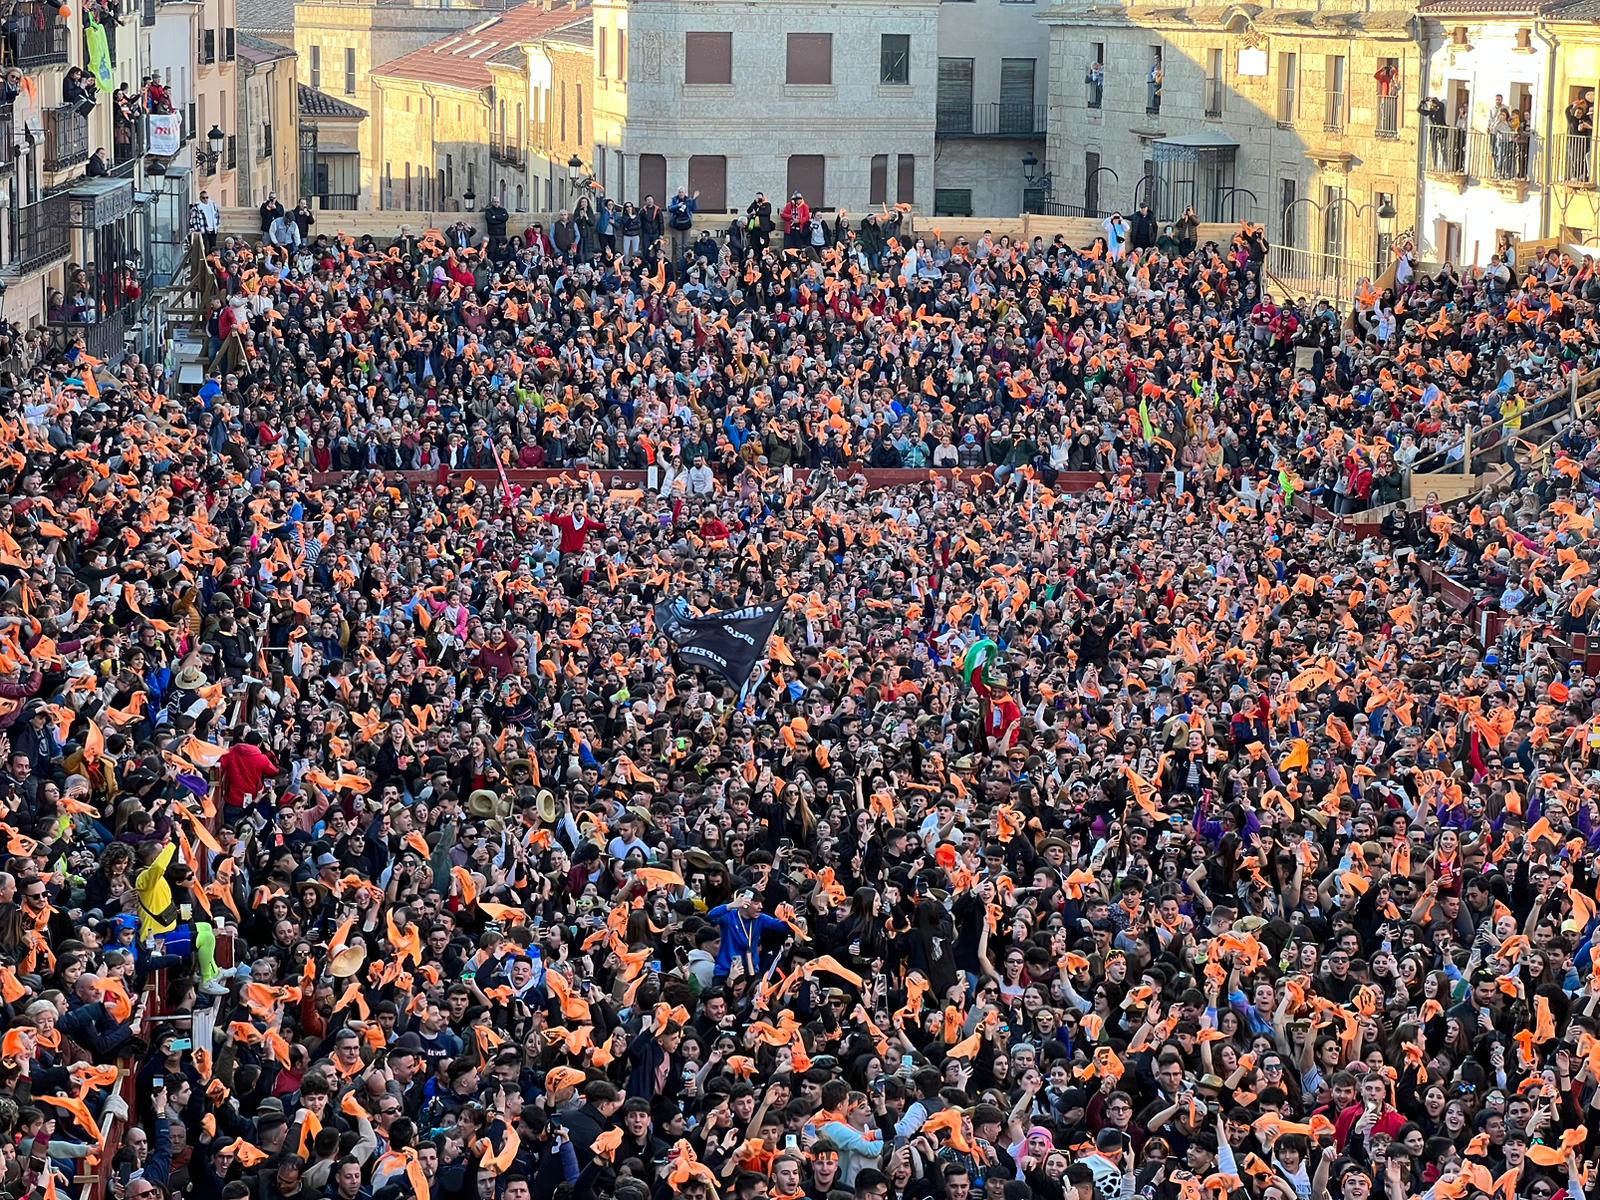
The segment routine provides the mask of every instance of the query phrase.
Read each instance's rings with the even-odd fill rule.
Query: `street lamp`
[[[211,153],[215,156],[220,156],[224,148],[226,137],[218,124],[214,124],[208,134],[208,142]]]
[[[1040,169],[1042,164],[1037,156],[1030,152],[1021,159],[1025,191],[1034,191],[1041,200],[1048,200],[1053,192],[1053,180],[1051,174]],[[1026,212],[1027,197],[1025,193],[1024,200],[1024,208]]]
[[[477,197],[474,191],[469,187],[463,194],[462,199],[466,212],[474,212]]]

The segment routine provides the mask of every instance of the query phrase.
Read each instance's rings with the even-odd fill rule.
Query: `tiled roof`
[[[301,82],[298,86],[299,102],[299,111],[304,115],[328,117],[365,118],[368,114],[365,110],[336,98]]]
[[[504,49],[540,38],[566,26],[586,19],[587,0],[580,0],[576,7],[565,4],[547,10],[543,3],[527,3],[491,17],[470,28],[449,35],[372,71],[374,76],[393,79],[407,79],[469,89],[486,88],[492,83],[487,63]]]
[[[260,64],[295,57],[295,51],[291,48],[240,30],[237,37],[237,47],[239,55],[253,63]]]
[[[1488,16],[1532,16],[1540,7],[1531,0],[1425,0],[1418,7],[1418,12],[1425,16],[1469,15]]]
[[[1600,21],[1600,0],[1573,0],[1573,3],[1555,3],[1547,6],[1544,13],[1545,18],[1556,21],[1582,21],[1591,22]]]
[[[295,0],[253,0],[243,7],[239,15],[238,28],[240,32],[276,34],[293,33]]]

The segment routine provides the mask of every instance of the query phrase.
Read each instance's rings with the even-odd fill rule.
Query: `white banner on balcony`
[[[151,114],[147,116],[148,153],[158,156],[171,156],[178,152],[180,144],[180,116],[174,112],[167,114]]]

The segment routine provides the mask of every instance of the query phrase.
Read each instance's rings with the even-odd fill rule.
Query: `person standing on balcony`
[[[1147,74],[1147,112],[1150,116],[1160,113],[1164,73],[1162,61],[1158,54],[1153,61]]]
[[[1470,126],[1470,99],[1464,94],[1458,99],[1451,130],[1451,158],[1450,169],[1455,173],[1460,174],[1465,172],[1466,158],[1467,132]]]
[[[1104,71],[1102,62],[1096,61],[1090,66],[1086,75],[1086,82],[1088,89],[1088,107],[1096,109],[1101,108],[1103,103]]]
[[[1591,100],[1592,92],[1583,92],[1565,110],[1567,125],[1567,156],[1566,177],[1568,181],[1588,180],[1590,170],[1589,164],[1593,132],[1593,106]]]
[[[1442,168],[1446,160],[1446,111],[1443,101],[1436,96],[1428,96],[1418,106],[1418,114],[1429,127],[1430,165],[1436,169]]]
[[[1489,113],[1487,127],[1490,138],[1493,169],[1497,178],[1510,178],[1513,170],[1513,129],[1510,112],[1501,94],[1496,94]]]

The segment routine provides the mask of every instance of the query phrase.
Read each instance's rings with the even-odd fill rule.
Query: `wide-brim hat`
[[[342,948],[332,955],[330,960],[329,973],[333,978],[348,978],[357,974],[366,961],[367,949],[364,942]]]

